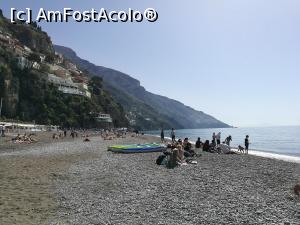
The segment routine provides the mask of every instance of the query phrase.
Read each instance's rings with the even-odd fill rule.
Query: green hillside
[[[81,78],[87,79],[88,92],[92,94],[89,98],[85,96],[66,94],[59,91],[57,86],[48,81],[49,65],[58,66],[62,69],[62,64],[59,65],[53,64],[57,57],[54,51],[50,37],[35,24],[29,25],[21,23],[16,24],[12,24],[0,14],[0,34],[2,39],[0,43],[0,96],[3,100],[2,119],[9,119],[30,122],[35,122],[39,124],[48,124],[59,125],[65,127],[79,127],[83,128],[102,127],[108,125],[97,120],[95,113],[105,113],[110,114],[114,127],[127,127],[129,124],[122,106],[113,99],[109,93],[102,88],[102,79],[98,77],[90,77],[88,73],[80,74]],[[19,63],[21,57],[16,55],[18,46],[21,50],[27,47],[32,51],[25,59],[29,62],[39,61],[39,68],[20,68]],[[45,63],[40,62],[40,56],[45,56]],[[6,39],[11,42],[6,43]]]

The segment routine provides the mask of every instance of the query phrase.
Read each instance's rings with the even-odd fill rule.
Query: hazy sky
[[[20,10],[29,7],[36,11],[41,7],[50,10],[61,10],[66,7],[84,11],[92,8],[99,9],[103,7],[112,10],[125,10],[129,8],[143,10],[149,7],[155,8],[159,15],[158,21],[154,23],[59,23],[41,23],[43,29],[48,32],[54,43],[70,47],[76,51],[79,56],[96,64],[120,70],[138,79],[147,90],[181,101],[187,105],[210,114],[223,121],[236,126],[293,125],[300,125],[300,0],[188,0],[184,1],[158,0],[147,1],[137,0],[122,1],[116,0],[94,0],[76,1],[72,0],[52,1],[1,0],[0,5],[6,16],[10,16],[10,8],[14,7]]]

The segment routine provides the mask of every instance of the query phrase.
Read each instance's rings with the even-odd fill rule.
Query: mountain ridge
[[[173,128],[221,128],[232,127],[227,124],[201,111],[196,110],[191,107],[184,104],[179,101],[160,95],[149,92],[142,86],[138,80],[125,73],[102,66],[95,65],[87,60],[80,58],[75,51],[70,48],[58,45],[54,45],[55,51],[63,55],[68,59],[79,66],[80,68],[89,72],[89,73],[103,78],[104,86],[109,87],[113,87],[127,95],[147,104],[149,106],[159,115],[165,116],[169,120],[173,121],[174,124]],[[163,127],[171,128],[171,123],[160,125]],[[119,100],[116,94],[113,95]],[[120,104],[124,104],[121,100]],[[131,110],[128,106],[127,109]]]

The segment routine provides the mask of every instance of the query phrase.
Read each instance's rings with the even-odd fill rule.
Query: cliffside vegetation
[[[3,100],[2,115],[2,119],[6,119],[30,122],[34,122],[38,124],[46,124],[59,125],[63,127],[79,127],[83,128],[106,127],[107,124],[97,122],[95,115],[100,112],[110,114],[113,120],[114,127],[128,127],[128,121],[126,117],[122,106],[115,101],[108,92],[103,90],[102,79],[98,77],[89,78],[88,88],[91,93],[91,98],[78,95],[63,94],[56,86],[48,82],[48,77],[43,68],[39,69],[21,69],[17,64],[17,58],[4,46],[0,45],[0,96]],[[10,34],[13,38],[18,40],[21,44],[25,45],[34,51],[28,58],[34,61],[39,58],[38,54],[44,54],[47,62],[52,62],[55,56],[51,40],[47,34],[40,29],[36,24],[30,25],[20,23],[16,24],[12,24],[0,15],[0,31]]]

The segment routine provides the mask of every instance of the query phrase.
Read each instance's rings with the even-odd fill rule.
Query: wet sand
[[[130,137],[117,139],[112,141],[105,141],[98,137],[92,137],[90,142],[83,142],[81,138],[53,142],[49,140],[38,144],[19,146],[6,151],[0,144],[0,218],[1,224],[136,224],[300,224],[300,197],[294,195],[292,189],[295,184],[300,182],[300,164],[248,155],[223,155],[203,153],[201,157],[197,158],[198,164],[178,167],[171,170],[155,164],[155,160],[160,153],[134,154],[116,154],[106,151],[109,145],[121,143],[141,143],[159,141],[153,137],[144,136],[138,138]]]

